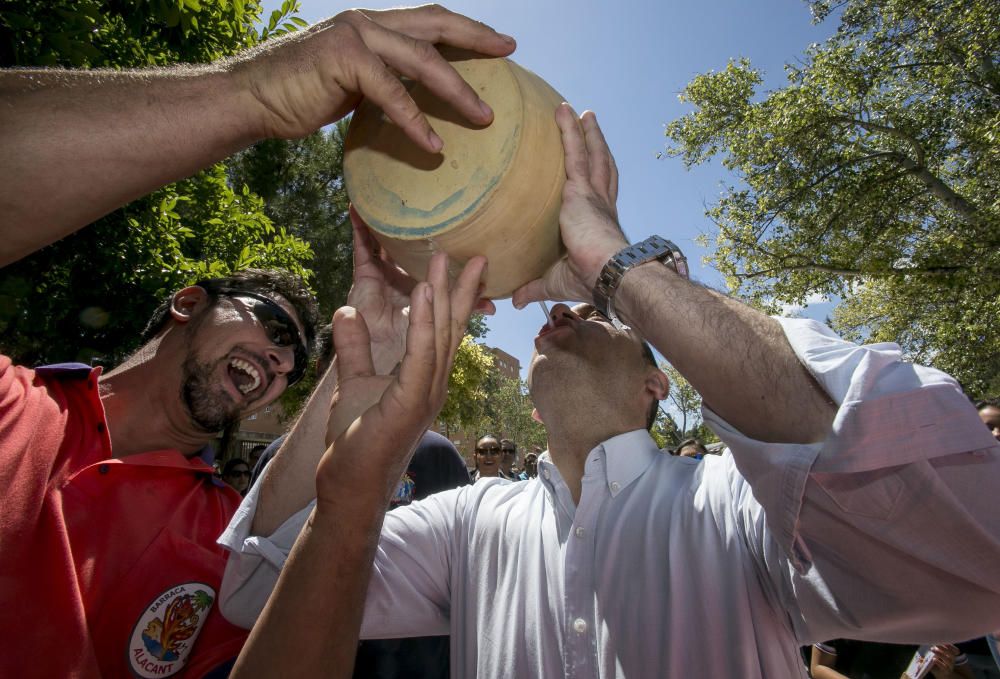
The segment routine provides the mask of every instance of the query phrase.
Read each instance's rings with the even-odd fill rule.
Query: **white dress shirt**
[[[387,514],[368,595],[361,636],[377,638],[451,634],[453,677],[733,677],[805,677],[798,645],[842,636],[917,643],[968,639],[1000,626],[1000,515],[993,495],[1000,486],[1000,448],[952,379],[939,372],[902,362],[896,345],[855,346],[813,321],[782,320],[788,339],[802,361],[840,407],[827,441],[807,446],[751,441],[708,410],[704,416],[732,451],[700,461],[660,452],[644,430],[621,434],[592,449],[586,460],[579,506],[547,454],[539,458],[539,477],[519,484],[493,479],[437,495]],[[254,488],[219,542],[233,550],[220,596],[222,612],[235,623],[249,628],[259,613],[311,508],[303,509],[269,537],[249,535],[258,495]]]

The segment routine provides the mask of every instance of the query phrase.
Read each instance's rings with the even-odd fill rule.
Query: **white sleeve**
[[[225,618],[237,626],[250,629],[256,621],[275,586],[279,574],[292,547],[314,506],[314,501],[285,521],[272,535],[265,537],[250,534],[262,484],[258,483],[253,486],[245,497],[229,525],[218,539],[218,543],[230,551],[219,595],[220,610]]]
[[[795,353],[839,407],[829,434],[825,441],[811,445],[777,444],[750,440],[708,409],[704,417],[728,445],[739,473],[750,485],[745,493],[737,489],[737,510],[763,576],[771,582],[802,643],[845,637],[904,643],[972,638],[1000,625],[1000,514],[993,495],[1000,486],[1000,449],[953,378],[938,371],[904,362],[899,347],[892,344],[860,346],[841,340],[822,324],[803,319],[779,319]]]
[[[449,617],[451,537],[460,488],[434,495],[420,502],[394,510],[386,515],[369,587],[362,632],[363,638],[387,638],[449,634]],[[221,613],[232,623],[248,629],[253,626],[275,586],[278,576],[302,527],[311,513],[314,502],[288,519],[269,537],[250,535],[258,498],[258,483],[247,495],[233,519],[217,542],[231,551],[226,568],[219,599]]]

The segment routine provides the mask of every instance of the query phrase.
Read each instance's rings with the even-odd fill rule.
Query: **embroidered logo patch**
[[[192,648],[204,624],[216,596],[215,590],[204,583],[192,582],[172,587],[157,596],[136,623],[130,639],[128,652],[130,665],[137,676],[147,678],[172,676],[183,669]]]

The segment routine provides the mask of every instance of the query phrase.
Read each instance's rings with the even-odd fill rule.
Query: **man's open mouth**
[[[564,317],[556,320],[551,324],[547,323],[541,328],[536,337],[539,338],[556,330],[563,327],[572,327],[572,321]]]
[[[248,361],[235,357],[230,360],[228,367],[228,373],[232,381],[238,390],[244,395],[248,395],[260,386],[262,381],[260,371]]]

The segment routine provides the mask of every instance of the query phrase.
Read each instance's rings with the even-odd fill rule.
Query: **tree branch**
[[[740,280],[772,276],[778,273],[797,271],[813,271],[832,274],[849,278],[863,277],[878,278],[887,278],[905,276],[937,277],[950,275],[970,269],[966,266],[912,267],[888,267],[884,269],[868,271],[837,266],[825,265],[813,262],[794,265],[780,265],[773,268],[734,274]],[[987,268],[986,273],[995,271]],[[995,270],[996,274],[1000,274],[1000,270]]]

